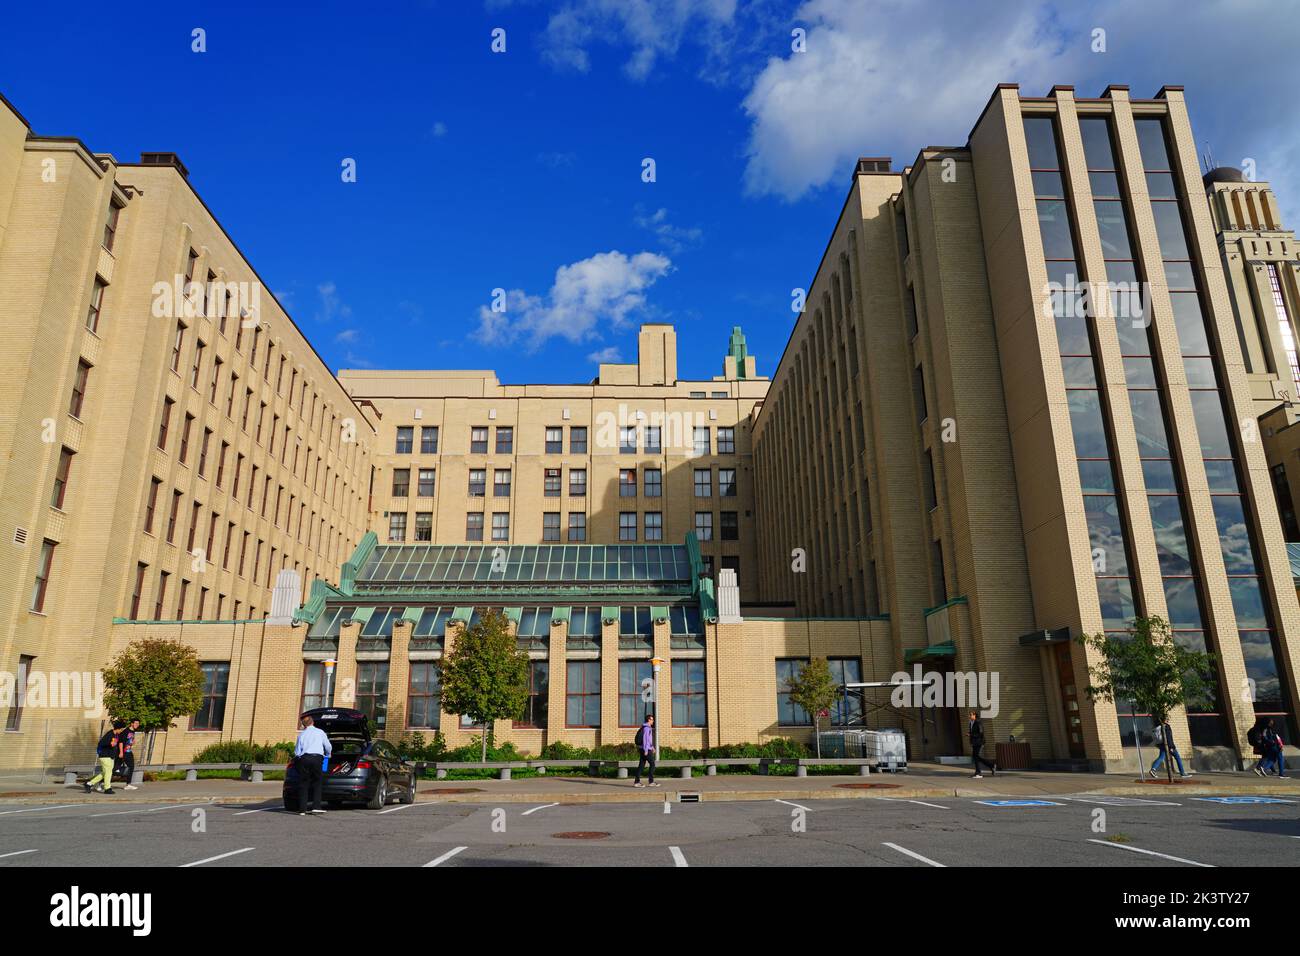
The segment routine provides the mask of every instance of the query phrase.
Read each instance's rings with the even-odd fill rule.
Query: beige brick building
[[[0,639],[0,670],[94,671],[138,636],[172,636],[195,646],[210,678],[204,710],[163,737],[155,759],[182,760],[217,739],[289,739],[300,710],[327,702],[364,709],[389,737],[438,731],[454,746],[479,734],[440,707],[435,662],[485,609],[504,611],[533,664],[529,708],[496,732],[522,749],[630,741],[644,709],[640,687],[658,657],[662,742],[691,747],[810,735],[809,720],[781,690],[807,659],[826,656],[839,683],[885,681],[904,668],[998,679],[992,740],[1027,742],[1036,762],[1123,768],[1144,717],[1086,699],[1088,657],[1071,637],[1124,629],[1137,613],[1168,617],[1179,640],[1217,654],[1217,700],[1178,717],[1174,731],[1196,767],[1239,767],[1256,716],[1272,715],[1293,731],[1300,616],[1286,545],[1297,504],[1274,506],[1300,443],[1294,439],[1296,255],[1268,187],[1218,170],[1202,181],[1180,88],[1138,101],[1120,86],[1089,100],[1062,86],[1039,98],[1000,86],[961,147],[927,147],[901,172],[885,158],[863,159],[783,355],[767,379],[734,328],[717,376],[681,377],[671,325],[643,325],[635,364],[603,365],[590,383],[509,385],[488,371],[341,371],[336,381],[203,205],[171,153],[123,165],[74,141],[37,137],[7,104],[0,111],[0,300],[9,311],[0,404],[0,515],[18,558]],[[99,721],[70,709],[10,708],[0,767],[83,759]],[[911,754],[933,757],[966,750],[959,707],[903,704],[873,691],[836,707],[831,719],[905,728]],[[234,308],[158,307],[177,279],[235,286]]]

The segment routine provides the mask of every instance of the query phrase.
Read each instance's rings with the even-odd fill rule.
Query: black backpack
[[[1252,747],[1256,747],[1260,746],[1261,740],[1261,729],[1259,725],[1255,725],[1248,731],[1247,738],[1248,742]]]
[[[644,733],[644,725],[642,725],[636,733],[634,740],[635,747],[640,751],[643,749]]]
[[[102,737],[97,746],[96,753],[98,757],[117,757],[118,741],[119,736],[116,731],[110,731]]]

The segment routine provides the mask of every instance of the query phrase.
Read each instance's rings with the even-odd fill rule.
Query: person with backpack
[[[1167,720],[1156,726],[1156,743],[1159,753],[1153,762],[1148,774],[1154,779],[1157,775],[1157,771],[1167,758],[1171,756],[1177,766],[1180,777],[1188,777],[1175,743],[1171,726]]]
[[[84,784],[84,791],[89,793],[99,789],[105,794],[113,794],[112,779],[115,764],[121,753],[121,736],[125,726],[124,722],[116,721],[110,730],[103,735],[97,744],[96,755],[99,771]],[[102,781],[100,787],[95,786],[98,781]]]
[[[1265,757],[1262,738],[1262,733],[1265,723],[1264,718],[1258,718],[1247,734],[1247,740],[1253,753],[1257,758],[1256,766],[1252,768],[1253,772],[1261,776],[1266,776],[1262,769]]]
[[[133,748],[136,732],[141,726],[140,720],[134,718],[126,726],[122,732],[120,740],[120,747],[121,755],[116,768],[119,775],[125,779],[124,790],[135,790],[139,788],[133,783],[134,761]]]
[[[1283,750],[1284,742],[1282,738],[1277,732],[1272,718],[1268,718],[1266,723],[1261,733],[1261,743],[1265,756],[1255,771],[1262,776],[1267,776],[1271,767],[1276,767],[1279,778],[1287,778]]]
[[[641,778],[642,770],[648,763],[648,787],[660,787],[654,780],[655,760],[654,715],[648,713],[642,726],[638,729],[634,741],[638,754],[639,759],[635,778],[634,787],[642,788]]]

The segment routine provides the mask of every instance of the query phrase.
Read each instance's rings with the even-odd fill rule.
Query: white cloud
[[[342,301],[338,296],[336,284],[332,281],[327,281],[317,286],[319,304],[315,315],[316,321],[331,322],[337,319],[345,319],[350,317],[352,313],[351,307]]]
[[[624,71],[633,80],[645,80],[660,60],[672,58],[686,39],[711,46],[732,22],[736,13],[736,0],[568,0],[552,14],[540,40],[543,59],[558,69],[587,73],[590,69],[589,46],[597,41],[631,48],[629,58],[624,65]]]
[[[674,254],[678,254],[687,248],[695,246],[702,240],[703,232],[699,227],[683,227],[674,225],[668,221],[668,212],[666,208],[660,208],[647,216],[643,208],[638,204],[634,218],[636,225],[653,233],[659,240],[665,249]]]
[[[359,330],[354,328],[342,329],[334,338],[335,343],[353,343],[358,341],[360,336]]]
[[[528,349],[536,349],[552,338],[561,338],[576,343],[598,338],[604,325],[614,330],[623,327],[632,315],[647,308],[645,291],[672,269],[672,262],[666,256],[644,251],[629,257],[616,250],[600,253],[557,269],[552,287],[544,296],[530,295],[519,289],[507,290],[505,297],[506,311],[496,313],[489,304],[479,307],[479,328],[471,335],[481,343],[489,345],[506,345],[522,342]]]
[[[432,136],[437,137],[442,137],[446,135],[447,131],[447,127],[445,123],[441,121],[436,121],[430,131]]]
[[[620,348],[611,346],[588,354],[586,358],[589,362],[598,363],[616,363],[620,362],[622,358]]]

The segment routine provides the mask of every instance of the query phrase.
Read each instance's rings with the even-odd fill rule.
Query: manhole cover
[[[901,785],[896,784],[874,783],[845,783],[834,785],[838,788],[851,789],[898,789]]]
[[[595,840],[607,838],[611,833],[600,831],[569,831],[552,834],[553,838],[583,840]]]
[[[425,788],[418,791],[422,794],[451,794],[474,793],[483,792],[481,788]]]

